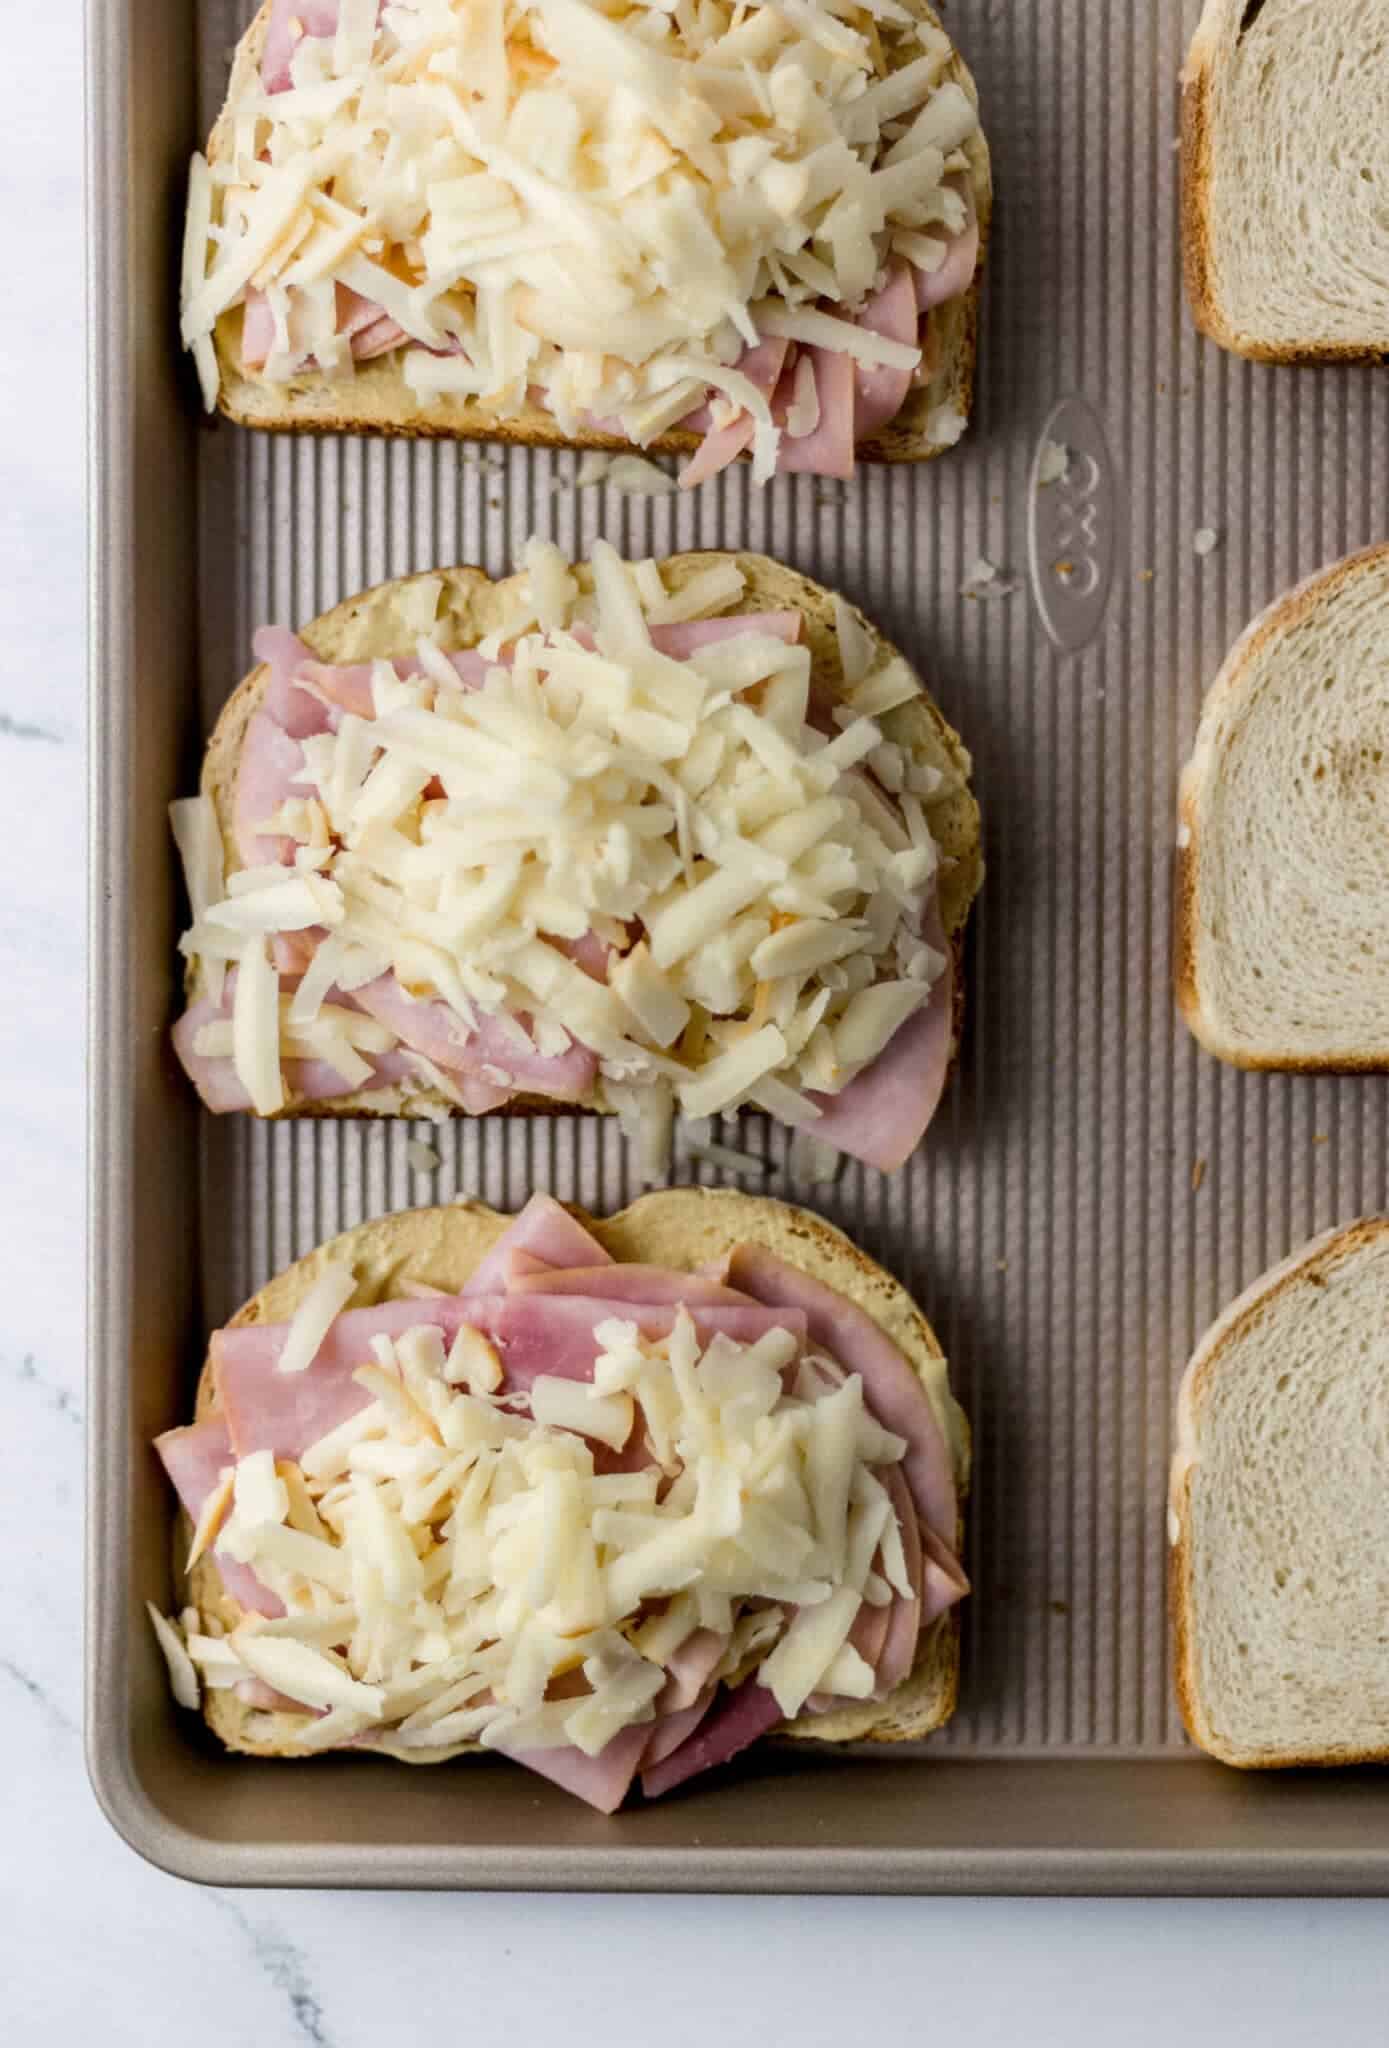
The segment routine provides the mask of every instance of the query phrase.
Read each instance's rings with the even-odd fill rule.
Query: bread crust
[[[1389,1216],[1369,1217],[1319,1235],[1255,1281],[1229,1305],[1201,1341],[1186,1368],[1179,1391],[1177,1441],[1170,1474],[1168,1588],[1172,1636],[1174,1685],[1183,1722],[1191,1741],[1219,1761],[1237,1769],[1342,1768],[1389,1761],[1389,1729],[1383,1745],[1333,1756],[1311,1750],[1272,1754],[1245,1751],[1222,1739],[1211,1726],[1199,1688],[1197,1649],[1199,1623],[1193,1589],[1194,1575],[1189,1523],[1192,1475],[1199,1458],[1200,1409],[1204,1394],[1226,1357],[1252,1326],[1272,1311],[1282,1296],[1302,1285],[1324,1286],[1332,1271],[1389,1234]]]
[[[437,631],[448,650],[475,645],[500,623],[520,576],[494,582],[480,568],[467,566],[390,580],[345,600],[302,629],[301,638],[324,661],[354,661],[400,653],[403,642],[398,610],[411,591],[436,577],[442,585]],[[889,736],[942,765],[957,786],[928,807],[933,836],[952,865],[941,874],[940,908],[954,967],[951,1061],[958,1052],[964,1017],[963,942],[969,910],[984,876],[978,806],[967,784],[972,765],[966,746],[926,694],[882,720]],[[834,623],[834,592],[764,555],[716,550],[681,553],[662,560],[667,587],[677,591],[702,570],[731,559],[744,571],[745,587],[732,613],[794,608],[801,614],[815,681],[839,697],[846,695]],[[201,780],[201,792],[213,802],[221,832],[228,875],[242,866],[234,844],[233,815],[237,764],[245,731],[268,686],[271,670],[262,663],[245,676],[226,703],[207,746]],[[318,1102],[304,1102],[291,1093],[277,1116],[359,1117],[409,1114],[445,1118],[464,1114],[445,1094],[423,1086],[380,1088]],[[569,1104],[538,1095],[520,1095],[492,1114],[568,1114],[575,1108],[608,1114],[593,1103]],[[856,607],[850,607],[883,658],[902,656]],[[200,965],[193,960],[185,972],[185,993],[190,1004],[204,992]],[[586,563],[574,569],[584,590],[592,587]]]
[[[1328,341],[1299,344],[1267,341],[1236,328],[1221,304],[1218,291],[1213,208],[1214,95],[1217,70],[1231,26],[1237,29],[1245,0],[1208,0],[1181,74],[1180,133],[1181,192],[1180,213],[1184,284],[1194,322],[1200,332],[1226,350],[1249,360],[1281,365],[1378,364],[1389,361],[1389,343],[1382,347]]]
[[[609,1218],[597,1218],[573,1204],[564,1205],[616,1259],[693,1270],[740,1242],[760,1243],[855,1301],[891,1337],[926,1384],[938,1413],[943,1413],[961,1507],[955,1542],[963,1539],[963,1509],[970,1469],[970,1430],[961,1410],[940,1388],[942,1352],[932,1327],[905,1288],[839,1231],[812,1212],[765,1197],[712,1187],[649,1192]],[[395,1297],[405,1281],[421,1281],[457,1292],[513,1218],[465,1198],[447,1206],[396,1213],[357,1225],[277,1275],[230,1318],[230,1328],[288,1320],[329,1261],[350,1261],[359,1281],[351,1307]],[[920,1739],[950,1718],[958,1695],[959,1620],[953,1609],[921,1637],[912,1673],[887,1701],[853,1704],[833,1714],[803,1717],[780,1733],[797,1741],[886,1743]],[[261,1756],[294,1756],[305,1716],[252,1709],[228,1690],[204,1690],[204,1718],[229,1749]],[[187,1576],[187,1598],[229,1631],[244,1613],[224,1588],[211,1551]],[[200,1422],[218,1413],[214,1358],[210,1349],[198,1381],[194,1414]],[[397,1749],[385,1741],[371,1748],[409,1762],[434,1762],[479,1749],[474,1742],[428,1751]],[[174,1577],[181,1582],[192,1524],[180,1510],[174,1534]]]
[[[1202,849],[1200,826],[1201,798],[1207,782],[1220,774],[1221,760],[1211,741],[1219,712],[1245,688],[1254,665],[1271,641],[1291,633],[1315,608],[1331,600],[1360,573],[1389,561],[1389,543],[1376,543],[1316,572],[1275,599],[1247,627],[1228,654],[1206,696],[1193,749],[1180,778],[1173,898],[1173,973],[1176,1001],[1186,1024],[1203,1048],[1227,1064],[1249,1071],[1349,1074],[1389,1071],[1389,1040],[1382,1049],[1334,1058],[1258,1051],[1229,1042],[1203,1005],[1196,963],[1198,927],[1198,880]]]
[[[423,408],[410,391],[395,355],[358,365],[350,381],[309,373],[281,385],[242,369],[240,359],[241,312],[238,307],[221,316],[214,336],[221,376],[217,404],[222,413],[237,424],[271,432],[377,434],[395,437],[499,442],[506,445],[632,453],[636,445],[624,438],[586,429],[568,435],[544,407],[528,404],[504,421],[472,398],[443,393]],[[872,463],[910,463],[930,460],[956,444],[930,440],[927,421],[943,404],[971,418],[977,347],[980,280],[987,251],[992,209],[991,159],[980,131],[965,144],[980,232],[979,261],[968,293],[930,312],[926,335],[940,365],[925,385],[913,390],[896,418],[856,448],[856,456]],[[227,98],[207,144],[208,162],[216,162],[230,145],[230,106],[258,72],[269,19],[270,0],[265,1],[235,51]],[[641,452],[649,456],[690,457],[700,445],[700,435],[675,429],[650,442]],[[974,78],[956,50],[947,74],[978,104]],[[903,0],[926,24],[943,27],[929,0]]]

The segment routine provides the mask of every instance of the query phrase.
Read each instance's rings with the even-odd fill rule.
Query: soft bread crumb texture
[[[1351,1070],[1389,1067],[1389,547],[1380,547],[1340,564],[1280,599],[1238,642],[1207,697],[1194,750],[1182,777],[1177,905],[1177,983],[1188,1022],[1207,1049],[1240,1065]]]
[[[1174,1550],[1173,1581],[1178,1686],[1187,1726],[1196,1742],[1226,1762],[1245,1767],[1351,1763],[1389,1757],[1389,1219],[1372,1219],[1318,1241],[1261,1281],[1221,1319],[1191,1363],[1181,1397],[1181,1443],[1173,1477]]]
[[[1183,94],[1183,228],[1188,289],[1198,326],[1222,345],[1245,355],[1276,361],[1368,359],[1389,355],[1389,124],[1385,111],[1385,82],[1389,69],[1389,0],[1340,0],[1316,6],[1305,0],[1209,0],[1188,57]]]
[[[932,1327],[903,1286],[840,1232],[810,1212],[775,1200],[718,1189],[687,1189],[649,1193],[608,1219],[572,1211],[616,1259],[694,1271],[741,1241],[760,1244],[851,1299],[889,1334],[922,1380],[949,1443],[962,1509],[970,1473],[970,1429],[947,1387],[945,1362]],[[324,1245],[271,1279],[231,1320],[232,1326],[288,1321],[328,1264],[349,1262],[357,1278],[353,1308],[397,1297],[411,1281],[457,1292],[512,1219],[482,1204],[464,1200],[445,1206],[401,1212],[362,1224]],[[922,1636],[912,1674],[886,1701],[850,1704],[829,1714],[804,1716],[781,1733],[820,1742],[918,1740],[945,1723],[956,1708],[959,1670],[959,1619],[954,1609]],[[204,1690],[203,1711],[210,1728],[232,1750],[264,1756],[295,1756],[305,1716],[250,1708],[231,1691]],[[205,1616],[230,1631],[243,1612],[223,1587],[211,1552],[188,1575],[186,1596]],[[473,1742],[432,1750],[394,1748],[386,1736],[373,1741],[371,1753],[413,1763],[437,1762],[478,1748]],[[194,1419],[204,1420],[215,1411],[216,1395],[210,1358],[199,1379]],[[175,1578],[180,1585],[192,1525],[181,1511],[173,1534]]]

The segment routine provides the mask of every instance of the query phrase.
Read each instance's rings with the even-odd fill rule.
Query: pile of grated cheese
[[[288,1610],[276,1620],[249,1613],[219,1634],[191,1611],[182,1632],[159,1618],[160,1636],[184,1702],[255,1677],[322,1716],[296,1738],[312,1748],[342,1744],[380,1727],[407,1750],[467,1742],[523,1750],[571,1744],[594,1756],[624,1727],[652,1719],[670,1660],[698,1629],[728,1637],[715,1677],[737,1683],[755,1666],[787,1718],[817,1692],[869,1698],[875,1674],[847,1639],[861,1605],[913,1595],[893,1500],[871,1468],[898,1464],[907,1447],[864,1410],[860,1377],[805,1357],[786,1390],[797,1339],[776,1329],[748,1347],[717,1334],[702,1351],[692,1318],[680,1308],[669,1338],[651,1339],[618,1318],[600,1323],[593,1382],[539,1377],[525,1417],[498,1393],[502,1369],[487,1340],[464,1324],[448,1354],[434,1326],[372,1341],[373,1358],[354,1373],[373,1400],[292,1463],[260,1451],[239,1461],[200,1519],[193,1556],[212,1546],[251,1568]],[[620,1447],[641,1427],[655,1462],[638,1472],[595,1472],[594,1446]],[[546,1697],[565,1678],[567,1698]]]
[[[209,798],[174,806],[196,920],[180,944],[211,973],[238,967],[232,1018],[203,1026],[196,1051],[231,1058],[258,1111],[271,1113],[285,1102],[282,1058],[325,1058],[356,1086],[372,1074],[364,1055],[396,1044],[387,1027],[325,996],[362,987],[390,969],[409,996],[443,999],[467,1035],[481,1016],[503,1019],[520,1047],[559,1056],[577,1041],[599,1057],[598,1104],[621,1113],[654,1149],[674,1112],[700,1119],[750,1103],[793,1125],[813,1125],[821,1110],[804,1092],[838,1093],[927,999],[947,960],[921,937],[921,917],[940,864],[925,805],[944,788],[942,772],[885,736],[881,721],[921,692],[902,659],[880,653],[849,608],[838,605],[840,659],[849,691],[832,738],[808,725],[811,651],[756,632],[732,637],[677,662],[652,647],[651,626],[705,617],[737,602],[746,581],[734,560],[710,566],[672,594],[654,561],[627,564],[603,541],[593,547],[591,597],[553,544],[530,542],[512,613],[480,650],[496,663],[481,689],[466,689],[432,639],[418,641],[421,676],[400,681],[388,661],[374,666],[374,720],[343,714],[338,730],[303,742],[308,793],[259,826],[296,841],[295,863],[221,872],[221,836]],[[278,934],[325,930],[298,989],[284,996],[268,949]],[[589,978],[552,940],[575,942],[590,932],[613,947],[606,985]]]
[[[181,333],[195,354],[209,408],[220,386],[213,330],[251,287],[267,292],[276,335],[264,375],[283,382],[311,364],[331,376],[353,374],[351,343],[337,332],[336,284],[352,288],[397,322],[408,342],[403,373],[415,398],[462,394],[506,415],[538,395],[569,434],[594,417],[620,420],[624,435],[643,446],[715,395],[716,425],[746,409],[756,421],[755,474],[771,475],[779,436],[766,397],[734,366],[742,349],[770,333],[847,352],[864,365],[918,369],[921,353],[823,310],[858,306],[895,254],[931,272],[967,216],[950,178],[969,166],[960,146],[978,130],[973,100],[949,77],[950,41],[896,0],[634,0],[391,0],[343,0],[335,37],[303,37],[292,58],[292,89],[270,94],[253,75],[231,101],[215,162],[194,157],[184,251]]]

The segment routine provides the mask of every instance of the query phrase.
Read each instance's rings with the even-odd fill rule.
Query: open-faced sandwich
[[[197,1708],[230,1749],[298,1757],[343,1748],[427,1763],[479,1748],[511,1757],[607,1812],[637,1781],[653,1797],[730,1758],[770,1731],[827,1741],[919,1738],[950,1717],[957,1687],[960,1502],[968,1471],[968,1434],[931,1329],[902,1287],[820,1219],[777,1203],[714,1190],[650,1194],[608,1221],[580,1217],[537,1195],[513,1222],[476,1204],[409,1212],[357,1227],[273,1279],[212,1340],[192,1422],[156,1444],[182,1503],[176,1562],[188,1588],[177,1622],[151,1610],[181,1704]]]
[[[883,1170],[898,1167],[917,1145],[941,1096],[959,1030],[961,932],[982,871],[968,756],[900,655],[837,597],[761,556],[703,553],[628,566],[603,542],[574,570],[551,545],[531,543],[525,574],[497,584],[471,568],[403,579],[346,602],[295,636],[277,628],[256,636],[261,662],[230,699],[209,745],[200,797],[173,806],[195,919],[185,938],[189,1005],[174,1029],[176,1049],[209,1108],[260,1113],[426,1115],[582,1107],[617,1113],[644,1142],[647,1171],[667,1158],[673,1111],[696,1120],[751,1105]]]
[[[206,402],[255,427],[491,437],[534,445],[645,448],[687,456],[682,481],[698,483],[747,452],[759,481],[781,469],[849,477],[856,459],[922,460],[957,442],[969,419],[975,348],[975,278],[990,207],[989,165],[972,80],[925,0],[766,4],[761,0],[606,0],[267,0],[236,53],[227,100],[204,156],[194,157],[184,256],[182,336],[196,356]]]

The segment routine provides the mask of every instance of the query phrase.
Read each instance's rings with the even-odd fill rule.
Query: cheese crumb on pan
[[[320,1060],[358,1087],[405,1037],[423,1079],[442,1085],[443,1066],[476,1031],[489,1034],[479,1073],[492,1101],[513,1082],[510,1062],[584,1055],[594,1076],[583,1098],[624,1115],[656,1171],[675,1110],[704,1118],[750,1103],[798,1126],[821,1114],[807,1090],[833,1096],[869,1064],[929,995],[948,963],[920,937],[940,861],[924,804],[940,791],[892,721],[921,695],[918,679],[841,604],[835,618],[850,694],[826,724],[811,706],[811,654],[782,614],[765,614],[746,632],[700,629],[743,591],[737,562],[714,563],[682,591],[668,591],[656,562],[629,564],[597,542],[589,596],[557,548],[532,542],[510,621],[484,645],[485,676],[467,686],[432,640],[418,640],[414,675],[378,661],[372,676],[373,717],[353,716],[302,741],[304,801],[283,807],[284,843],[322,863],[235,870],[216,884],[201,811],[182,815],[196,918],[183,950],[237,969],[230,1014],[197,1029],[197,1054],[228,1057],[257,1111],[270,1114],[286,1101],[283,1060]],[[301,1370],[352,1281],[329,1270],[301,1312],[281,1370]],[[332,994],[394,974],[398,998],[383,1016],[368,1016]],[[411,1037],[414,1004],[442,1006],[428,1058]],[[290,945],[303,979],[282,997],[271,951]]]
[[[798,1355],[797,1337],[776,1327],[748,1345],[717,1333],[704,1344],[684,1307],[667,1336],[654,1338],[620,1317],[599,1323],[592,1380],[540,1375],[529,1390],[529,1415],[465,1377],[433,1326],[374,1341],[356,1376],[378,1399],[292,1465],[259,1452],[236,1467],[234,1513],[221,1532],[220,1549],[250,1568],[287,1610],[274,1621],[249,1612],[223,1637],[181,1633],[151,1608],[179,1702],[195,1707],[200,1689],[254,1676],[314,1714],[331,1717],[308,1730],[313,1747],[351,1740],[366,1728],[388,1729],[401,1746],[428,1749],[463,1739],[515,1750],[571,1745],[596,1756],[622,1728],[653,1720],[677,1653],[702,1628],[729,1639],[712,1679],[758,1672],[783,1716],[795,1716],[818,1689],[864,1698],[875,1681],[847,1641],[860,1608],[911,1595],[895,1508],[881,1477],[908,1449],[865,1410],[860,1377]],[[317,1535],[294,1525],[293,1499],[307,1503]]]
[[[263,295],[269,337],[261,375],[283,383],[308,366],[350,377],[356,359],[402,349],[405,378],[422,406],[445,392],[478,399],[502,418],[538,396],[570,434],[598,423],[643,446],[729,386],[729,365],[768,335],[847,350],[860,362],[917,370],[922,352],[825,311],[857,308],[906,249],[930,272],[966,221],[956,178],[978,123],[973,101],[947,74],[953,54],[945,33],[889,0],[835,6],[679,0],[399,0],[345,11],[335,38],[303,34],[277,91],[252,74],[229,103],[216,161],[194,157],[183,256],[181,325],[211,407],[219,389],[213,332],[253,292]],[[757,461],[770,472],[779,436],[762,389],[735,395],[758,418]],[[343,330],[342,289],[365,308],[355,334]],[[809,393],[796,399],[795,427],[811,432]]]

